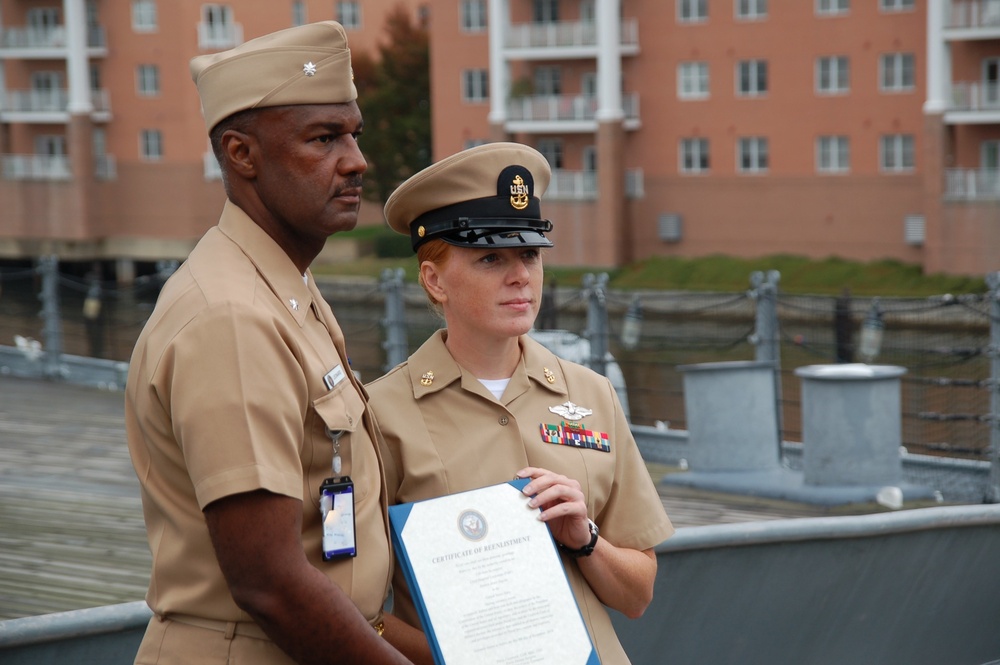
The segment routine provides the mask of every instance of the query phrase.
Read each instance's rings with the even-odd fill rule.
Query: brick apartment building
[[[555,223],[552,263],[609,266],[654,255],[693,256],[721,253],[752,257],[780,253],[865,260],[891,258],[924,266],[925,271],[980,275],[1000,267],[1000,0],[412,0],[406,5],[428,19],[431,44],[433,151],[435,159],[486,140],[517,140],[538,147],[555,171],[543,210]],[[398,0],[315,1],[247,0],[213,3],[176,0],[0,0],[0,259],[56,252],[68,259],[144,260],[182,257],[218,214],[223,196],[186,66],[189,57],[299,22],[336,18],[348,25],[352,49],[371,49],[381,30],[383,16]],[[380,207],[365,203],[363,217],[377,224]]]

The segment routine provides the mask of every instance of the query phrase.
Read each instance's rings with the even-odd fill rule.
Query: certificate
[[[437,665],[493,664],[498,665],[600,665],[567,579],[556,546],[545,523],[538,520],[539,509],[527,506],[528,497],[521,492],[529,479],[518,480],[423,501],[389,507],[394,545]]]

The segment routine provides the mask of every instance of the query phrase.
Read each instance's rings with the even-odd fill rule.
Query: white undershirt
[[[508,385],[510,378],[505,379],[492,380],[484,379],[478,379],[495,397],[498,401]]]

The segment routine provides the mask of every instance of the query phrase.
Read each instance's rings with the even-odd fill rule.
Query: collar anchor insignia
[[[420,383],[423,386],[428,387],[432,385],[434,380],[434,375],[433,371],[427,371],[421,376]]]

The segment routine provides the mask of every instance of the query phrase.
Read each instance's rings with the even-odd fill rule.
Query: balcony
[[[544,195],[545,200],[560,201],[592,201],[598,199],[597,172],[592,170],[576,171],[557,169],[552,171],[550,183]],[[627,169],[625,173],[625,196],[629,199],[644,198],[644,184],[643,171],[639,169]]]
[[[1000,169],[945,169],[945,199],[955,201],[995,201],[1000,200]]]
[[[514,98],[508,101],[506,126],[509,131],[519,131],[531,133],[553,132],[560,133],[585,133],[597,131],[596,111],[598,106],[597,97],[586,95],[545,95]],[[622,98],[626,129],[636,129],[639,125],[639,93],[627,93]]]
[[[953,0],[946,12],[943,36],[947,41],[968,41],[1000,38],[1000,0]]]
[[[511,26],[505,37],[504,45],[507,57],[513,59],[543,59],[594,58],[597,54],[597,28],[594,22],[587,21],[579,22],[551,22],[522,24]],[[634,55],[638,53],[638,20],[628,19],[621,22],[620,39],[620,50],[623,55]]]
[[[957,82],[951,86],[950,103],[945,113],[945,122],[951,124],[990,124],[1000,122],[1000,83],[994,82]]]
[[[199,22],[198,27],[198,41],[200,50],[222,50],[232,48],[243,43],[243,25],[238,23],[226,24]]]
[[[67,47],[65,27],[60,26],[42,29],[36,28],[7,28],[0,30],[0,58],[43,59],[61,58],[66,57]],[[107,55],[107,46],[104,29],[98,26],[89,27],[87,34],[87,57],[103,57]]]
[[[0,93],[0,121],[9,122],[40,123],[66,123],[69,119],[69,95],[66,89],[58,90],[17,90]],[[92,107],[91,118],[96,121],[109,121],[111,116],[109,91],[103,90],[91,90],[91,101]]]
[[[6,180],[33,181],[67,181],[71,179],[71,175],[68,158],[64,155],[51,156],[47,155],[1,155],[0,160],[0,176]]]

